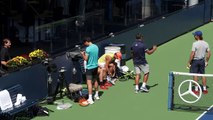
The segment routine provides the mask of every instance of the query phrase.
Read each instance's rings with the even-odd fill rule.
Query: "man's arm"
[[[87,61],[88,60],[88,56],[87,56],[85,51],[84,51],[82,52],[81,53],[81,54],[84,60]]]
[[[149,50],[146,50],[146,53],[150,55],[156,51],[157,47],[155,44],[151,50],[147,49]]]
[[[5,61],[1,61],[1,64],[6,66],[7,62]]]
[[[112,60],[111,56],[107,55],[106,54],[105,61],[105,68],[108,74],[109,73],[110,73],[108,68],[109,68],[110,61]]]
[[[205,63],[205,66],[208,66],[208,62],[211,56],[211,54],[210,50],[208,51],[207,52]]]

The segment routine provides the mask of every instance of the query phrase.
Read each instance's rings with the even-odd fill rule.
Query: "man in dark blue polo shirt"
[[[146,86],[148,80],[149,72],[149,66],[146,59],[145,55],[146,53],[150,55],[155,52],[155,51],[157,48],[158,47],[154,45],[152,49],[150,50],[147,48],[142,39],[143,39],[143,36],[141,34],[137,34],[136,36],[136,40],[135,41],[132,45],[131,47],[133,58],[133,62],[136,74],[135,83],[135,92],[138,93],[139,89],[139,85],[140,75],[142,71],[144,75],[143,80],[142,86],[140,87],[140,91],[148,92],[149,91]]]

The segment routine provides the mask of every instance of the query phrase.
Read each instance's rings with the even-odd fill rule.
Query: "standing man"
[[[205,73],[205,68],[208,64],[208,62],[210,58],[211,55],[209,45],[206,41],[203,40],[202,33],[201,31],[197,31],[193,33],[194,37],[196,41],[194,42],[192,46],[192,50],[190,56],[187,66],[189,69],[190,67],[190,73],[206,74]],[[206,94],[208,93],[206,86],[206,77],[203,76],[202,79],[203,89],[203,93]],[[195,86],[195,90],[192,91],[196,94],[199,94],[198,87],[199,86]],[[198,81],[198,77],[196,76],[193,77],[193,78],[196,82]]]
[[[81,53],[84,60],[87,61],[86,68],[86,74],[87,84],[89,96],[87,101],[89,104],[93,104],[94,102],[92,96],[92,92],[93,84],[94,82],[94,86],[96,91],[94,97],[94,99],[98,100],[100,99],[98,93],[98,80],[97,82],[98,76],[98,54],[99,50],[98,46],[94,44],[91,42],[91,38],[89,37],[85,37],[83,41],[84,45],[87,46],[86,51],[82,52]]]
[[[149,66],[146,59],[145,55],[146,53],[150,55],[155,52],[155,51],[157,48],[157,46],[152,46],[154,47],[150,50],[147,48],[143,41],[143,36],[141,34],[137,34],[136,36],[136,40],[135,41],[132,45],[131,47],[133,58],[133,62],[136,74],[135,81],[135,92],[138,93],[139,89],[139,81],[141,76],[140,75],[142,71],[144,75],[143,80],[142,86],[140,87],[140,91],[149,92],[149,91],[146,86],[148,80],[149,74]]]
[[[1,57],[0,55],[1,59],[0,57],[1,61],[1,68],[3,71],[7,71],[8,70],[7,65],[7,61],[11,59],[9,52],[9,48],[11,47],[11,41],[9,39],[5,38],[4,40],[3,38],[2,45],[3,43],[1,50],[1,55],[0,53]]]

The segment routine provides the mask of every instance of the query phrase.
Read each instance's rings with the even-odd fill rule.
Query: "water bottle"
[[[86,69],[87,61],[84,60],[84,69],[86,73]]]

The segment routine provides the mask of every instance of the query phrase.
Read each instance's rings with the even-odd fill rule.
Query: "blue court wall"
[[[35,64],[37,65],[33,65],[18,71],[13,72],[3,76],[0,79],[0,90],[3,90],[13,86],[17,84],[19,84],[21,85],[23,89],[23,93],[22,94],[28,99],[41,100],[47,96],[47,91],[46,76],[46,72],[45,67],[41,64]]]
[[[100,54],[104,54],[104,47],[112,43],[122,43],[126,45],[126,55],[127,59],[130,59],[130,48],[132,43],[135,39],[135,34],[139,33],[143,34],[145,43],[146,43],[149,48],[150,48],[154,45],[160,45],[171,40],[172,39],[181,35],[198,27],[201,26],[210,21],[211,17],[210,13],[211,9],[211,5],[206,2],[202,2],[204,3],[185,9],[176,12],[166,16],[160,16],[162,17],[156,19],[151,22],[150,21],[148,22],[142,23],[136,26],[126,30],[120,33],[116,33],[114,37],[110,37],[98,42],[97,43],[100,49]],[[206,1],[210,1],[212,0],[208,0]]]

